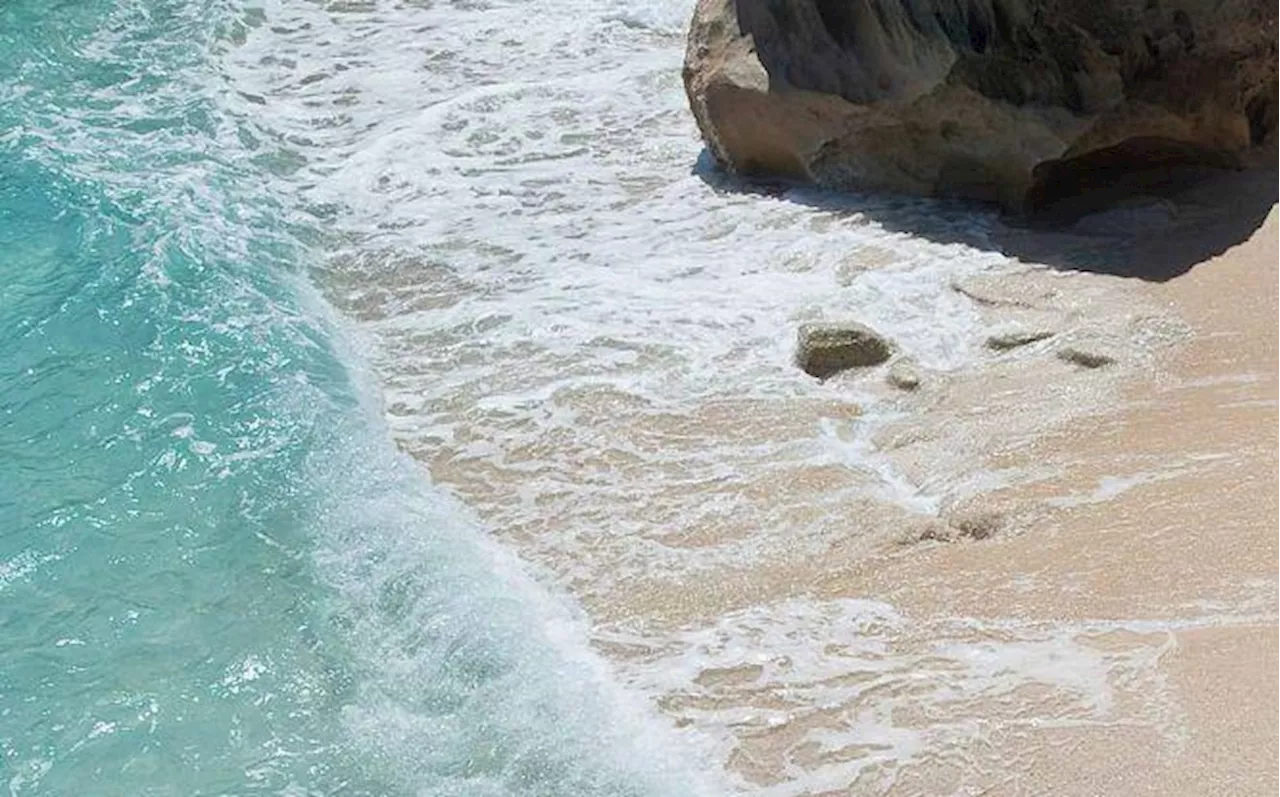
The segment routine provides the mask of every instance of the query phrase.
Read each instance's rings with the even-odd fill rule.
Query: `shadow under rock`
[[[1142,193],[1126,196],[1100,196],[1096,202],[1074,198],[1070,206],[1055,208],[1030,220],[1007,217],[991,206],[963,200],[925,199],[885,194],[838,192],[786,181],[739,177],[721,170],[705,149],[692,172],[717,191],[768,196],[811,207],[841,217],[870,219],[887,229],[946,244],[958,243],[1061,270],[1084,271],[1158,282],[1168,281],[1249,238],[1261,226],[1277,202],[1277,171],[1275,165],[1241,170],[1175,168],[1144,184]]]

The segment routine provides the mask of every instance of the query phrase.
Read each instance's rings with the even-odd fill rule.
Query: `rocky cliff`
[[[1276,148],[1277,8],[1273,0],[699,0],[690,30],[684,77],[690,104],[709,149],[721,164],[740,173],[786,176],[830,186],[993,200],[1012,210],[1037,210],[1067,196],[1112,188],[1129,178],[1183,163],[1231,166],[1252,150]]]

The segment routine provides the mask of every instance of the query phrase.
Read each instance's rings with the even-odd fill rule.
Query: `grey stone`
[[[916,391],[920,386],[922,381],[919,371],[911,361],[904,359],[900,359],[892,364],[887,375],[888,382],[895,387],[905,391]]]
[[[886,362],[893,355],[894,347],[887,339],[864,325],[850,322],[846,323],[814,323],[802,325],[799,330],[796,363],[809,375],[824,379],[846,369],[873,366]]]
[[[908,546],[926,542],[952,543],[956,541],[957,537],[956,531],[949,525],[937,519],[926,519],[909,524],[896,541],[900,546]]]
[[[1057,353],[1058,358],[1068,363],[1089,369],[1096,369],[1116,364],[1115,358],[1105,354],[1080,349],[1068,346]]]
[[[958,537],[976,540],[983,540],[994,536],[1006,526],[1006,518],[1002,512],[987,510],[970,510],[957,512],[948,518],[949,525],[955,530]]]
[[[985,343],[986,347],[994,351],[1007,351],[1050,338],[1054,336],[1055,332],[1044,330],[1026,330],[1022,331],[1014,331],[996,334],[988,337]]]

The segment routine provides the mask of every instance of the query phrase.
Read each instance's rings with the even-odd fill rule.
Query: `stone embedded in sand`
[[[1054,336],[1055,332],[1044,330],[1022,330],[1002,333],[990,336],[985,343],[987,348],[996,351],[1007,351],[1050,338]]]
[[[848,322],[844,323],[815,323],[802,325],[798,332],[797,364],[808,374],[820,378],[826,378],[846,369],[879,365],[891,357],[894,350],[891,343],[873,330],[861,324]]]
[[[927,519],[910,524],[898,538],[897,543],[902,546],[913,545],[924,542],[941,542],[948,543],[953,542],[958,538],[955,529],[940,520],[932,519]]]
[[[888,382],[893,386],[905,391],[914,391],[918,389],[922,380],[919,372],[914,363],[906,359],[899,359],[892,364],[887,375]]]
[[[740,173],[787,176],[838,188],[873,189],[998,201],[1011,210],[1035,210],[1073,196],[1142,192],[1148,180],[1179,164],[1229,166],[1250,150],[1274,149],[1276,136],[1277,6],[1272,0],[891,0],[699,0],[691,22],[683,76],[689,103],[709,150],[719,163]]]
[[[1096,369],[1115,364],[1116,360],[1108,355],[1071,347],[1060,350],[1057,354],[1058,358],[1068,363],[1091,369]]]
[[[976,540],[983,540],[992,537],[1005,528],[1006,524],[1006,517],[1002,512],[989,510],[968,510],[954,513],[948,518],[948,523],[955,530],[957,537]]]
[[[898,544],[904,546],[927,542],[954,543],[963,540],[986,540],[1005,530],[1009,524],[1005,513],[996,510],[976,508],[977,509],[960,509],[952,512],[943,520],[931,518],[917,521],[909,525],[897,539]]]

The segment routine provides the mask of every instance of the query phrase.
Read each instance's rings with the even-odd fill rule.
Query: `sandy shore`
[[[955,286],[984,304],[996,321],[1059,333],[1020,356],[1003,355],[900,400],[898,418],[879,429],[874,447],[909,484],[949,484],[937,522],[880,502],[843,501],[851,535],[816,555],[767,557],[743,566],[714,568],[695,581],[633,583],[620,605],[595,605],[597,617],[625,616],[649,630],[610,648],[625,672],[659,672],[682,661],[654,641],[656,627],[671,629],[693,683],[637,677],[678,721],[727,737],[728,767],[753,790],[777,795],[876,794],[1263,795],[1277,789],[1277,225],[1274,173],[1219,177],[1162,201],[1171,215],[1109,247],[1092,234],[1009,233],[1026,251],[1059,252],[1075,247],[1103,273],[1032,269]],[[819,507],[828,488],[813,478],[776,484],[775,501],[806,494]],[[1117,363],[1093,370],[1054,356],[1071,347],[1116,358]],[[990,527],[968,540],[948,519]],[[1150,266],[1164,282],[1120,277]]]
[[[1277,789],[1277,644],[1276,621],[1277,527],[1277,246],[1275,206],[1247,240],[1166,282],[1140,284],[1153,301],[1168,304],[1193,330],[1144,376],[1123,387],[1115,405],[1040,437],[1026,447],[992,453],[991,464],[998,468],[1046,468],[1058,476],[986,496],[998,506],[1043,509],[1020,535],[979,544],[943,546],[898,560],[867,577],[864,588],[911,614],[1011,618],[1051,628],[1102,622],[1140,634],[1157,654],[1146,685],[1161,685],[1172,713],[1164,726],[1140,722],[1127,727],[1123,711],[1095,728],[1058,728],[1024,734],[997,758],[1024,771],[990,783],[990,793],[1115,794],[1271,794]],[[1225,188],[1214,184],[1178,198],[1190,216],[1197,201],[1220,201]],[[1166,230],[1161,246],[1178,246],[1177,237],[1204,233],[1193,226]]]
[[[849,794],[1262,795],[1277,791],[1277,224],[1275,169],[1219,177],[1052,232],[996,227],[987,243],[1020,261],[958,279],[950,288],[982,315],[982,329],[1053,333],[1024,346],[989,349],[959,371],[923,372],[920,390],[900,392],[878,370],[816,383],[784,369],[769,393],[727,392],[660,405],[624,390],[589,384],[556,390],[531,416],[461,403],[451,437],[406,434],[400,442],[485,519],[502,539],[584,606],[595,646],[613,660],[620,677],[648,696],[713,769],[723,767],[744,792],[780,797]],[[881,269],[890,253],[853,263],[855,269]],[[823,224],[862,223],[833,213]]]

